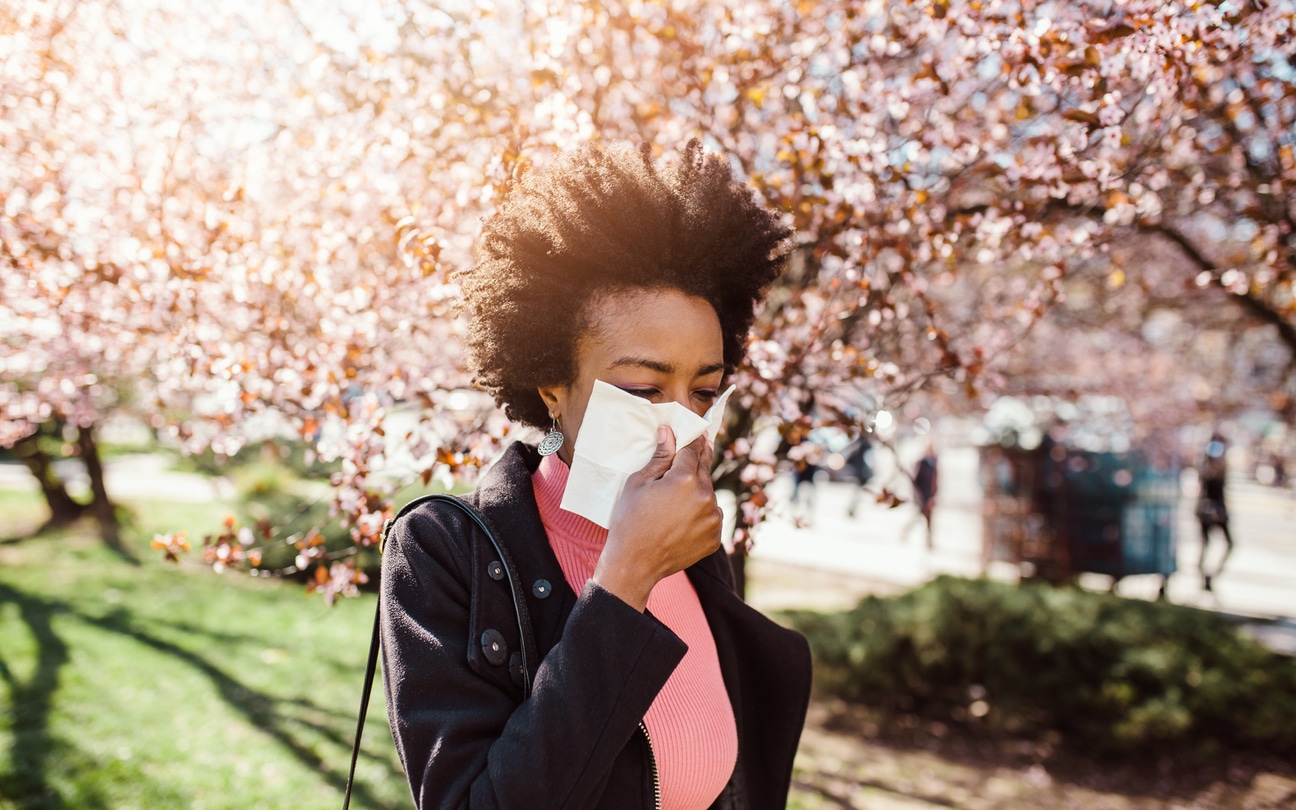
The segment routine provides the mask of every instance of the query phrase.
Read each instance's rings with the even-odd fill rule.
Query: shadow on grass
[[[0,773],[0,794],[16,801],[16,808],[59,808],[67,806],[62,798],[50,785],[47,772],[48,764],[64,745],[53,736],[49,727],[50,716],[62,669],[70,658],[67,644],[54,632],[52,620],[55,615],[68,612],[64,604],[25,595],[0,582],[0,605],[10,601],[17,606],[20,619],[29,629],[37,645],[36,665],[29,679],[21,681],[7,664],[0,665],[0,676],[9,688],[12,703],[13,741],[9,756],[10,770]],[[107,808],[102,796],[79,796],[80,806],[91,808]]]
[[[49,522],[34,525],[29,529],[18,531],[10,536],[0,537],[0,546],[11,546],[55,535],[67,529],[68,524],[55,525]]]
[[[293,734],[292,725],[308,729],[345,750],[351,747],[350,730],[340,730],[327,723],[288,715],[286,709],[296,707],[320,717],[345,717],[302,698],[276,698],[243,683],[198,654],[145,631],[128,611],[119,608],[101,617],[87,615],[67,603],[27,594],[0,582],[0,605],[10,601],[18,606],[20,619],[29,627],[39,646],[37,669],[27,682],[19,683],[8,666],[0,659],[0,675],[9,685],[14,705],[14,744],[9,756],[12,772],[0,772],[0,795],[17,799],[17,807],[26,810],[67,807],[50,785],[48,769],[60,745],[49,732],[50,715],[59,681],[59,672],[69,659],[69,648],[53,631],[50,618],[59,614],[71,616],[87,625],[132,639],[191,667],[214,684],[222,699],[252,726],[279,744],[303,765],[318,774],[341,793],[345,789],[347,759],[340,759],[335,768]],[[382,801],[364,784],[356,784],[353,795],[365,806],[382,807]],[[384,762],[392,775],[403,781],[403,775],[380,756],[362,752],[367,760]],[[106,806],[102,800],[87,805],[83,796],[78,798],[78,806],[94,810]],[[220,636],[187,624],[184,632],[193,635]]]
[[[237,633],[224,630],[216,630],[186,621],[157,618],[148,618],[149,625],[166,628],[186,636],[200,636],[207,640],[229,645],[244,644],[264,644],[265,639],[248,633]]]
[[[31,530],[0,538],[0,547],[16,545],[42,539],[60,539],[66,536],[80,524],[89,522],[92,527],[87,533],[91,536],[96,537],[123,562],[133,567],[141,566],[141,560],[120,536],[121,529],[127,525],[133,526],[133,519],[128,516],[123,519],[123,525],[117,529],[117,536],[106,536],[100,531],[99,524],[89,515],[82,515],[72,520],[58,521],[51,519],[35,526]]]

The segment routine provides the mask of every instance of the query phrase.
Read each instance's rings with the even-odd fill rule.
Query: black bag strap
[[[461,510],[484,532],[504,562],[505,572],[508,578],[520,634],[523,687],[524,696],[530,693],[530,681],[527,663],[525,628],[508,558],[493,533],[475,509],[456,497],[446,494],[433,494],[417,497],[406,504],[395,515],[384,523],[379,539],[379,554],[383,553],[387,536],[394,522],[418,506],[427,502],[438,501],[449,503]],[[376,607],[371,640],[348,777],[345,790],[343,810],[348,810],[353,789],[355,773],[368,706],[377,668],[377,662],[380,649],[380,628],[381,602]]]
[[[369,702],[377,667],[377,660],[380,647],[380,632],[379,628],[380,606],[375,611],[372,635],[362,694],[345,792],[343,810],[348,810],[353,788],[355,772]]]

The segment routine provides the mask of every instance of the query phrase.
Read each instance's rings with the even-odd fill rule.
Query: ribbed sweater
[[[732,706],[724,685],[714,640],[697,596],[683,570],[660,581],[649,595],[648,611],[688,645],[687,652],[653,702],[644,718],[657,763],[663,810],[706,810],[721,793],[733,772],[737,755],[737,733]],[[545,458],[531,477],[542,522],[569,586],[579,594],[594,572],[609,531],[582,517],[559,508],[570,469],[556,454]]]

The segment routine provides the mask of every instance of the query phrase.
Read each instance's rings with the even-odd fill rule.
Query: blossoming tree
[[[508,439],[509,426],[474,394],[459,355],[453,271],[470,264],[473,236],[518,175],[569,145],[591,137],[644,139],[666,149],[695,134],[730,155],[741,176],[798,228],[790,268],[757,323],[716,481],[739,496],[738,553],[746,550],[777,460],[747,439],[758,428],[815,421],[859,430],[869,411],[925,389],[967,399],[1003,387],[1013,351],[1083,272],[1134,285],[1182,272],[1294,346],[1292,3],[914,1],[905,3],[601,2],[462,4],[394,0],[322,13],[284,1],[265,12],[224,5],[217,14],[142,4],[130,12],[88,1],[69,7],[29,0],[0,20],[12,37],[3,78],[3,300],[3,443],[13,444],[54,418],[91,430],[110,408],[129,408],[189,448],[236,449],[247,417],[268,412],[343,468],[335,478],[337,509],[358,548],[373,544],[390,507],[387,484],[398,451],[424,481],[471,473]],[[350,591],[359,577],[349,558],[296,538],[326,595]],[[1119,265],[1110,248],[1135,233],[1167,245],[1165,267]],[[256,543],[233,527],[209,543],[211,559],[240,561]],[[391,429],[394,408],[413,414],[406,427]]]

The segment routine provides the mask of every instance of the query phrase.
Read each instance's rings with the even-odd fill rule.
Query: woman
[[[1230,532],[1228,511],[1225,499],[1226,468],[1226,442],[1220,431],[1215,431],[1208,442],[1203,461],[1199,468],[1200,491],[1196,511],[1199,520],[1202,542],[1199,560],[1199,572],[1202,577],[1203,589],[1209,592],[1213,591],[1213,578],[1219,576],[1234,547],[1234,543]],[[1211,538],[1210,530],[1214,527],[1220,528],[1225,544],[1224,552],[1212,573],[1207,573],[1206,560]]]
[[[808,697],[810,665],[805,639],[763,618],[737,598],[720,537],[722,520],[711,485],[712,448],[704,436],[681,448],[663,427],[653,459],[627,482],[606,530],[559,507],[585,409],[596,378],[653,402],[675,402],[703,415],[742,354],[757,300],[781,269],[790,232],[731,177],[727,163],[694,143],[659,166],[647,148],[589,145],[524,179],[485,228],[476,266],[460,277],[470,327],[469,346],[479,382],[516,421],[550,431],[551,456],[517,442],[485,474],[468,501],[482,521],[444,502],[421,505],[393,524],[384,554],[381,607],[385,686],[392,732],[419,808],[783,808]]]

